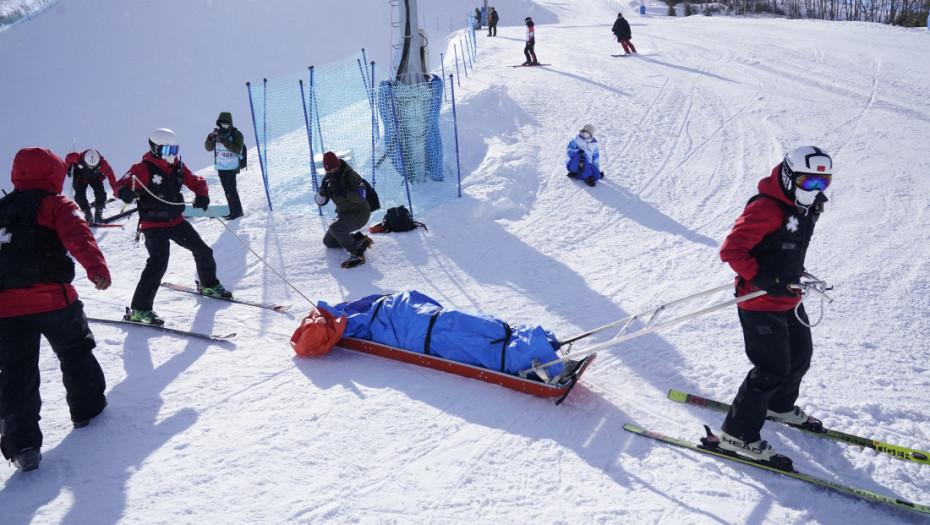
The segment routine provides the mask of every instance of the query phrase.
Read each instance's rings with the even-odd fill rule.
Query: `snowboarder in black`
[[[631,41],[631,29],[629,24],[619,11],[617,17],[612,27],[612,32],[623,47],[626,55],[637,52]]]
[[[724,242],[720,253],[721,259],[736,271],[736,295],[740,297],[759,290],[767,291],[765,295],[739,303],[738,310],[745,343],[745,351],[753,366],[741,385],[722,426],[719,447],[759,460],[769,461],[776,453],[759,433],[767,416],[795,426],[815,430],[823,425],[795,405],[802,380],[809,368],[813,351],[810,327],[800,296],[791,287],[803,276],[805,257],[815,225],[827,200],[822,192],[832,180],[832,158],[817,147],[806,146],[790,151],[769,176],[758,183],[759,194],[751,199]]]
[[[323,167],[326,172],[314,201],[320,206],[324,206],[332,199],[336,207],[337,218],[329,227],[323,239],[324,245],[330,248],[344,248],[351,257],[341,265],[345,268],[351,268],[365,263],[364,252],[374,243],[369,237],[359,232],[368,222],[371,212],[366,197],[366,188],[360,176],[344,161],[331,151],[327,151],[323,157]]]

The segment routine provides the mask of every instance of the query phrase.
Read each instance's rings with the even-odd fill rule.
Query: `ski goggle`
[[[830,184],[832,180],[832,174],[805,173],[801,173],[796,176],[795,182],[796,186],[801,189],[807,191],[814,191],[812,190],[822,191],[826,189]]]
[[[172,155],[177,155],[180,147],[176,145],[172,146],[166,145],[160,146],[160,153],[162,157]]]

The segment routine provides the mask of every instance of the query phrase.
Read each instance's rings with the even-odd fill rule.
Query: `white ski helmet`
[[[588,139],[592,138],[595,134],[596,131],[594,126],[592,124],[588,123],[581,128],[580,133],[588,132]]]
[[[163,128],[159,128],[150,133],[149,138],[150,150],[154,157],[162,159],[171,164],[173,164],[177,156],[179,145],[178,139],[174,132],[169,129]]]
[[[787,153],[782,164],[780,180],[782,188],[786,195],[799,205],[807,207],[813,203],[818,193],[826,188],[832,178],[832,158],[820,148],[812,146],[803,146],[795,149]],[[799,186],[798,181],[804,175],[805,182]],[[806,182],[814,176],[817,180],[810,183]]]
[[[92,149],[87,149],[83,154],[83,162],[87,167],[91,168],[95,168],[99,165],[100,161],[100,155],[96,150]]]

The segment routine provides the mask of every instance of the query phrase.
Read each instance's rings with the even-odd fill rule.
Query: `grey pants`
[[[364,227],[367,222],[368,217],[364,217],[365,221],[360,219],[364,218],[356,215],[344,214],[338,216],[336,220],[330,225],[323,239],[324,245],[330,248],[342,248],[351,254],[355,254],[357,247],[357,240],[353,237],[352,233]]]

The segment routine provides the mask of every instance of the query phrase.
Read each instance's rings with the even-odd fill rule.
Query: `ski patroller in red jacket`
[[[759,193],[773,198],[758,198],[749,203],[745,208],[721,247],[720,258],[736,271],[737,296],[741,296],[760,290],[750,283],[759,271],[760,265],[750,252],[766,237],[775,233],[785,227],[790,229],[791,225],[786,225],[786,215],[782,204],[792,207],[796,206],[783,192],[779,179],[782,165],[778,164],[768,177],[762,179],[758,184]],[[801,296],[791,297],[772,297],[767,294],[738,304],[740,308],[757,311],[782,311],[793,309],[801,300]],[[822,193],[817,196],[815,206],[821,206],[827,199]]]
[[[126,174],[121,177],[113,188],[114,195],[118,196],[119,188],[128,187],[142,197],[142,202],[149,201],[149,191],[161,199],[177,203],[181,198],[177,195],[161,195],[159,189],[162,183],[160,179],[156,180],[155,177],[162,177],[162,175],[152,176],[148,164],[152,165],[162,172],[171,173],[182,160],[176,159],[174,164],[168,164],[165,160],[156,158],[150,151],[143,156],[142,161],[133,165]],[[186,165],[181,164],[182,178],[181,183],[192,191],[197,196],[209,196],[207,183],[203,178],[193,174]],[[171,227],[181,223],[186,219],[179,212],[177,217],[167,221],[151,221],[145,220],[146,211],[140,208],[141,226],[143,230],[155,227]],[[179,207],[182,212],[183,207]]]
[[[66,174],[65,163],[55,153],[43,148],[27,148],[18,152],[14,160],[11,177],[15,189],[22,191],[35,190],[50,191],[56,194],[46,196],[41,202],[37,211],[37,224],[55,231],[69,253],[85,268],[88,279],[92,281],[99,276],[110,278],[105,259],[98,246],[95,239],[76,204],[66,197],[60,194]],[[61,309],[78,299],[78,293],[71,284],[49,282],[36,284],[22,288],[0,290],[0,318],[12,317]]]
[[[105,158],[101,154],[99,164],[95,170],[90,170],[84,166],[83,161],[84,154],[90,150],[86,150],[82,152],[73,152],[68,154],[65,158],[66,171],[70,170],[74,166],[76,171],[80,171],[83,173],[76,173],[74,177],[79,177],[88,171],[93,171],[94,176],[94,180],[102,181],[106,179],[112,188],[115,184],[116,179],[111,167]]]

